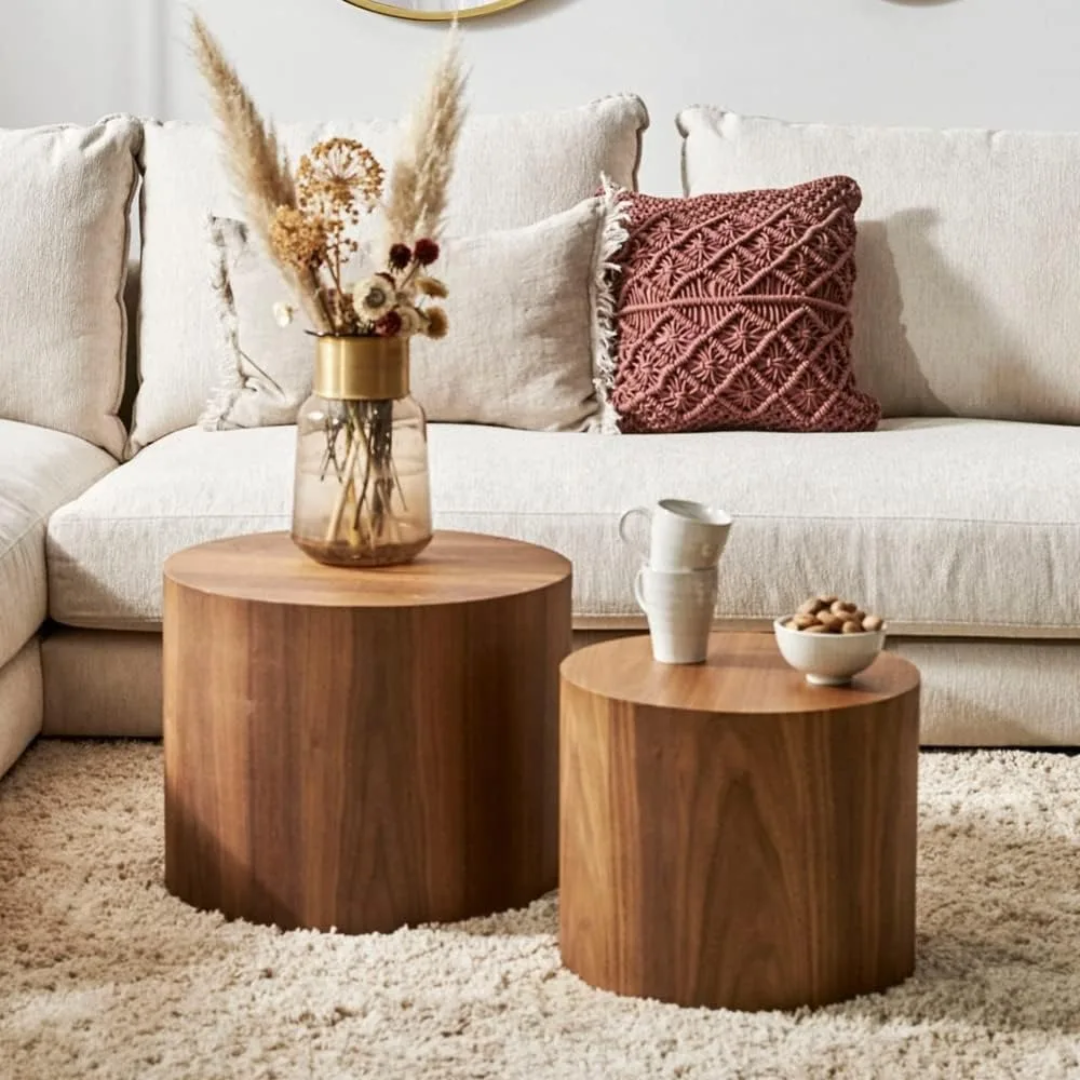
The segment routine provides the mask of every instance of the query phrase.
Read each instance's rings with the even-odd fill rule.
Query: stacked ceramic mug
[[[695,663],[705,661],[718,590],[718,564],[733,522],[728,514],[701,503],[675,499],[663,499],[653,506],[634,508],[621,516],[619,530],[621,538],[645,557],[645,565],[636,573],[634,594],[648,621],[654,659],[666,663]],[[647,539],[641,535],[645,530],[633,522],[643,518],[648,524]]]

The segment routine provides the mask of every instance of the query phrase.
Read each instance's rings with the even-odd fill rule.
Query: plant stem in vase
[[[299,425],[292,539],[310,556],[322,562],[353,566],[387,565],[412,560],[431,539],[430,494],[427,467],[426,427],[423,411],[408,393],[408,338],[353,337],[323,337],[318,340],[314,392],[301,409]]]

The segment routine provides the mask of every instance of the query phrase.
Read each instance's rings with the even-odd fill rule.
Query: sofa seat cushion
[[[556,548],[574,561],[574,610],[578,625],[640,625],[631,590],[635,558],[617,537],[620,511],[669,495],[712,501],[737,519],[722,561],[718,618],[725,624],[763,628],[814,590],[833,589],[889,616],[892,630],[912,634],[1080,638],[1080,593],[1073,581],[1080,551],[1080,429],[996,421],[900,419],[885,422],[876,433],[786,434],[752,432],[627,436],[527,432],[480,426],[430,426],[433,507],[437,526],[519,537]],[[215,433],[187,429],[160,440],[51,517],[49,529],[50,604],[54,619],[76,626],[154,629],[161,620],[161,564],[171,551],[217,536],[288,528],[294,431],[286,427]]]
[[[293,426],[209,433],[195,428],[183,429],[152,444],[50,519],[48,545],[50,616],[71,626],[128,630],[157,629],[161,624],[162,568],[167,557],[174,552],[211,539],[247,533],[288,529],[290,522],[296,430]]]
[[[117,464],[110,455],[75,436],[24,423],[0,419],[0,668],[19,652],[45,619],[47,607],[45,553],[46,520],[52,511],[78,495]]]

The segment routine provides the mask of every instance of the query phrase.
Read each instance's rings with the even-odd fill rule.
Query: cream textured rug
[[[253,927],[189,909],[163,891],[161,748],[153,744],[42,742],[0,784],[0,1076],[5,1080],[64,1080],[71,1077],[207,1080],[336,1080],[340,1078],[494,1080],[816,1077],[1080,1078],[1080,757],[1018,752],[923,754],[918,966],[916,976],[900,989],[811,1013],[750,1015],[692,1010],[617,997],[591,989],[559,967],[554,900],[472,923],[355,938]]]

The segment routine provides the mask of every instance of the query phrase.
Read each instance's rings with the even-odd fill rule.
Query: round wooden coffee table
[[[262,923],[348,932],[389,931],[406,924],[453,920],[525,904],[554,887],[557,879],[557,805],[558,665],[571,646],[571,566],[562,556],[533,545],[487,536],[440,531],[415,563],[393,568],[347,569],[320,566],[301,553],[284,533],[247,536],[202,545],[174,555],[166,562],[164,609],[164,725],[166,802],[166,885],[170,892],[195,906]]]
[[[567,967],[600,989],[686,1005],[755,1010],[820,1005],[888,987],[914,970],[919,673],[909,662],[885,653],[847,688],[811,687],[780,658],[772,634],[713,634],[706,663],[677,667],[653,662],[648,637],[625,638],[586,648],[562,663],[560,908],[562,957]]]

